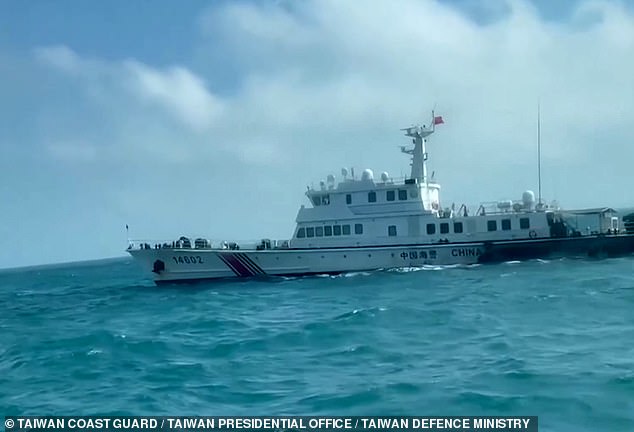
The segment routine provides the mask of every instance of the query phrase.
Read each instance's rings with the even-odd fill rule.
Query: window
[[[324,195],[322,198],[322,205],[328,205],[330,204],[330,200],[329,195]]]
[[[488,231],[496,231],[497,229],[497,222],[494,220],[491,220],[487,221],[487,227]]]
[[[346,204],[348,204],[348,205],[352,203],[352,198],[351,194],[347,194],[346,197]]]
[[[463,226],[462,222],[455,222],[454,225],[454,233],[462,233],[463,231]]]
[[[334,226],[333,227],[333,234],[336,236],[340,236],[341,234],[341,225],[336,225]]]
[[[350,235],[351,233],[350,225],[343,225],[342,228],[343,235]]]
[[[321,204],[321,197],[319,196],[314,196],[312,199],[313,205],[316,206],[320,206]]]
[[[315,229],[315,233],[316,237],[323,237],[323,227],[316,227]]]
[[[509,219],[503,219],[501,222],[502,230],[511,230],[511,220]]]
[[[386,197],[387,201],[394,201],[395,199],[395,192],[394,190],[390,190],[386,192]]]
[[[376,192],[373,191],[368,193],[368,202],[376,202]]]
[[[407,190],[399,190],[398,193],[399,200],[407,200]]]
[[[440,233],[443,234],[449,233],[449,224],[447,223],[441,223],[440,226]]]
[[[426,231],[427,229],[427,234],[430,235],[435,234],[436,230],[436,228],[435,224],[427,224]]]
[[[332,226],[325,226],[324,229],[324,235],[327,236],[332,236]]]
[[[388,235],[391,236],[396,236],[397,234],[396,226],[395,225],[392,225],[388,226]]]
[[[312,227],[308,227],[310,228],[306,228],[306,231],[307,237],[311,238],[314,237],[314,228]]]
[[[355,234],[363,234],[363,225],[361,224],[355,224]]]
[[[297,233],[297,238],[305,238],[306,234],[305,232],[305,228],[302,227],[301,229],[300,227]]]
[[[530,227],[530,222],[529,218],[520,218],[520,228],[523,229],[529,229]]]

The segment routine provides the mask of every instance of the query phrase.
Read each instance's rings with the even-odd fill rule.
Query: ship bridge
[[[300,207],[296,220],[297,225],[293,238],[301,244],[306,243],[307,248],[316,244],[308,239],[321,237],[319,245],[362,244],[367,240],[385,237],[392,238],[399,236],[417,236],[420,232],[422,219],[451,217],[452,209],[442,209],[440,201],[440,185],[428,176],[426,146],[428,137],[435,132],[435,125],[443,123],[442,118],[433,116],[433,111],[431,126],[413,126],[403,129],[405,136],[411,139],[413,146],[401,146],[401,152],[411,156],[411,172],[408,177],[394,178],[384,171],[377,179],[371,169],[363,169],[360,176],[355,174],[354,169],[342,168],[341,177],[338,181],[333,174],[328,175],[325,181],[321,181],[318,187],[308,186],[306,194],[311,205]]]
[[[435,125],[443,123],[442,117],[435,117],[432,112],[431,126],[413,126],[403,129],[406,136],[412,139],[413,148],[401,147],[402,152],[411,156],[411,175],[405,178],[394,178],[384,171],[379,179],[375,180],[373,171],[366,168],[358,179],[353,169],[341,168],[342,180],[337,184],[334,175],[330,174],[325,181],[321,181],[319,188],[309,187],[306,193],[312,207],[301,207],[296,222],[301,222],[348,218],[364,215],[417,214],[426,214],[437,215],[442,212],[440,204],[440,185],[427,175],[427,162],[428,156],[426,151],[427,137],[434,133]]]

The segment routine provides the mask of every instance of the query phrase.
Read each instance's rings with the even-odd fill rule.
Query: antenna
[[[541,208],[542,203],[541,184],[541,136],[540,113],[540,103],[538,99],[537,122],[537,135],[538,157],[538,204]]]

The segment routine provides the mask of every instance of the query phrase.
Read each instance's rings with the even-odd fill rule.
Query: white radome
[[[535,202],[535,195],[533,191],[529,190],[528,190],[523,193],[522,198],[523,203],[528,207],[532,207],[532,206]]]
[[[362,174],[362,180],[367,181],[373,180],[373,171],[370,169],[365,169]]]

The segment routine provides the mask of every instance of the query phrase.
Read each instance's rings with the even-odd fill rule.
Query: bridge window
[[[316,237],[323,237],[323,227],[320,226],[315,228],[315,233]]]
[[[346,197],[346,204],[348,204],[348,205],[352,203],[352,196],[351,194],[347,194]]]
[[[391,236],[396,236],[397,234],[397,230],[395,225],[392,225],[388,226],[388,235]]]
[[[520,218],[520,228],[523,229],[529,229],[530,227],[530,222],[529,218]]]
[[[332,236],[332,226],[325,226],[324,229],[324,235],[327,236]]]
[[[430,235],[435,234],[436,230],[436,225],[434,224],[427,224],[426,229],[428,235]]]
[[[314,237],[314,228],[312,227],[308,227],[310,228],[306,228],[306,234],[308,238],[310,238]]]
[[[351,230],[350,225],[343,225],[342,228],[343,235],[349,235],[351,234]]]
[[[463,231],[463,226],[462,222],[455,222],[454,225],[454,233],[462,233]]]
[[[388,190],[386,193],[386,197],[387,201],[394,201],[395,199],[395,191],[393,190]]]
[[[503,219],[501,222],[502,230],[511,230],[511,220],[509,219]]]
[[[322,198],[322,205],[328,205],[330,204],[330,200],[329,195],[324,195]]]
[[[368,193],[368,202],[376,202],[376,192],[373,191]]]
[[[441,223],[440,226],[440,233],[443,234],[449,233],[449,224],[447,223]]]
[[[320,196],[316,196],[312,197],[313,206],[320,206],[321,204],[321,197]]]
[[[297,238],[305,238],[306,235],[305,228],[301,227],[303,228],[299,228],[297,232]]]
[[[363,225],[361,224],[355,224],[355,234],[363,234]]]
[[[407,190],[399,190],[398,193],[399,200],[407,200]]]
[[[496,231],[497,229],[497,221],[495,220],[491,220],[487,221],[487,227],[488,231]]]
[[[341,234],[341,225],[336,225],[334,226],[333,227],[333,232],[334,236],[340,236]]]

